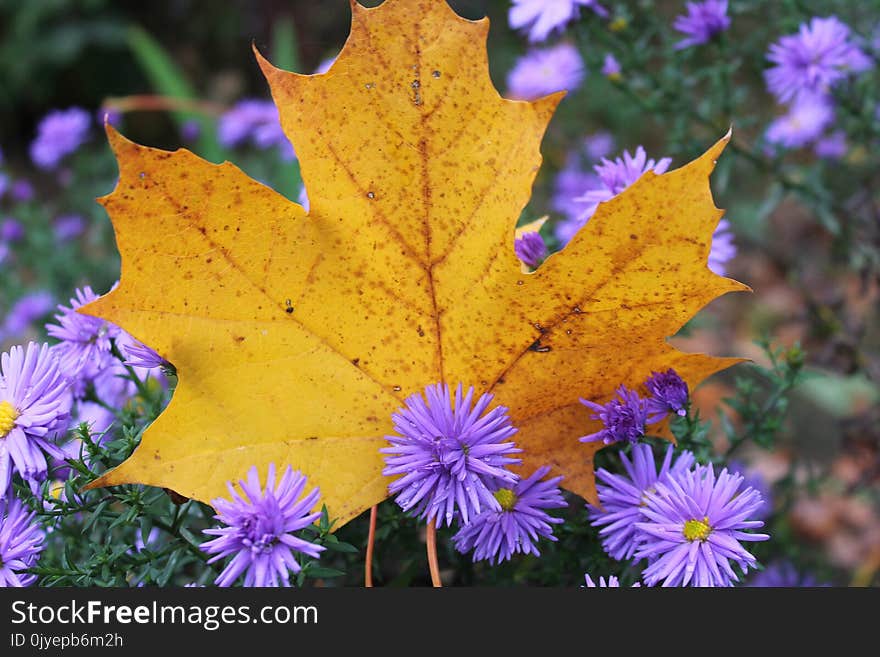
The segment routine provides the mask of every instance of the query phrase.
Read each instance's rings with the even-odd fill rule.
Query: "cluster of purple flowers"
[[[134,385],[119,359],[113,356],[113,341],[124,351],[139,357],[138,366],[157,367],[163,362],[156,354],[113,325],[76,312],[77,308],[97,298],[89,287],[77,291],[70,307],[58,306],[57,324],[47,324],[47,332],[59,342],[53,346],[31,342],[24,346],[14,345],[0,356],[0,510],[4,514],[0,526],[0,582],[24,584],[32,582],[33,577],[16,575],[16,571],[32,566],[42,542],[42,533],[12,494],[13,477],[17,474],[35,493],[49,475],[50,467],[57,471],[63,469],[66,458],[79,450],[72,442],[62,443],[72,422],[88,422],[96,435],[105,432],[115,417],[104,406],[119,408],[134,394]],[[3,336],[17,336],[34,320],[43,316],[51,309],[52,299],[46,292],[38,292],[24,297],[17,302],[2,324]],[[148,352],[152,353],[153,361],[149,363]]]
[[[695,464],[693,455],[685,451],[673,459],[673,447],[669,445],[658,472],[651,447],[646,444],[633,445],[631,460],[621,451],[620,457],[627,475],[615,474],[603,469],[597,471],[598,491],[601,508],[590,508],[591,522],[600,529],[603,547],[609,555],[618,560],[633,559],[635,563],[646,561],[641,577],[648,586],[733,586],[757,561],[742,543],[767,540],[770,536],[749,531],[764,526],[756,517],[763,502],[759,491],[744,485],[743,476],[723,468],[717,475],[712,465]]]
[[[98,318],[78,313],[78,309],[99,298],[90,287],[76,290],[69,306],[58,305],[59,313],[55,315],[56,323],[46,324],[47,333],[60,342],[52,348],[58,355],[62,370],[70,382],[70,389],[76,410],[73,420],[78,424],[86,421],[94,435],[103,436],[110,428],[116,416],[108,408],[121,408],[136,394],[137,385],[128,374],[127,365],[135,366],[134,374],[144,381],[150,372],[158,376],[158,371],[167,364],[156,352],[142,344],[117,326]],[[114,344],[126,361],[121,361],[113,351]]]
[[[643,147],[639,145],[634,154],[624,151],[622,155],[612,160],[603,157],[593,168],[595,175],[580,173],[576,165],[564,168],[557,180],[554,207],[564,213],[565,218],[555,225],[555,234],[561,244],[566,244],[581,227],[585,225],[596,212],[600,204],[615,197],[633,184],[649,170],[659,175],[665,173],[671,164],[671,158],[649,159]],[[728,221],[722,218],[715,230],[708,260],[709,269],[720,275],[725,275],[727,264],[737,253]]]
[[[770,46],[767,57],[773,65],[764,72],[768,90],[786,107],[786,112],[771,123],[764,134],[767,142],[780,148],[793,149],[813,145],[814,151],[820,157],[835,158],[842,157],[847,149],[844,135],[839,131],[830,130],[835,118],[834,88],[848,77],[865,71],[874,66],[871,58],[862,51],[849,27],[835,16],[812,18],[809,22],[801,24],[797,33],[784,36]]]
[[[686,416],[689,399],[689,392],[687,384],[672,368],[664,372],[653,372],[643,384],[650,396],[646,398],[641,397],[638,392],[621,385],[616,392],[616,396],[603,405],[583,398],[579,401],[593,411],[593,419],[602,421],[602,428],[598,431],[580,438],[581,442],[602,441],[605,445],[623,441],[635,443],[646,435],[647,425],[662,422],[670,413],[680,416]]]
[[[38,125],[36,137],[30,145],[30,155],[33,162],[39,168],[50,171],[55,170],[66,156],[76,151],[88,138],[92,117],[85,109],[75,107],[64,110],[55,110],[46,115]]]
[[[460,383],[453,394],[448,385],[436,384],[427,387],[424,394],[414,394],[406,399],[405,406],[392,416],[396,435],[385,436],[392,446],[380,450],[386,454],[383,475],[396,477],[388,487],[400,507],[431,523],[451,525],[455,520],[460,528],[453,538],[456,549],[464,553],[473,550],[473,560],[487,560],[494,564],[509,559],[516,553],[540,555],[535,543],[542,537],[553,541],[552,526],[562,520],[549,515],[545,510],[567,506],[558,487],[561,477],[544,478],[551,472],[549,467],[541,467],[524,480],[507,467],[521,462],[514,455],[521,452],[510,439],[516,432],[504,406],[489,407],[493,395],[483,394],[475,403],[473,387],[465,393]]]

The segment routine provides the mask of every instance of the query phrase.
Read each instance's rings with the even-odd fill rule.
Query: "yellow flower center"
[[[712,530],[712,529],[708,523],[708,517],[704,517],[702,520],[692,519],[685,522],[683,529],[683,534],[687,540],[692,542],[696,540],[704,540],[708,537]]]
[[[619,32],[625,30],[628,26],[628,22],[626,18],[622,17],[617,17],[610,23],[609,27],[612,32]]]
[[[517,501],[517,497],[511,489],[500,489],[494,493],[494,496],[501,506],[503,510],[507,511],[512,510]]]
[[[607,75],[607,77],[610,81],[615,82],[622,80],[622,74],[618,72],[614,72],[616,73],[611,73]]]
[[[5,438],[15,425],[15,421],[20,416],[18,411],[9,401],[0,402],[0,439]]]

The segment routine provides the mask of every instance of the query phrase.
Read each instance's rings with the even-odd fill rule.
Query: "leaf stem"
[[[372,574],[372,562],[375,539],[377,516],[377,505],[372,505],[370,512],[370,516],[368,537],[366,549],[365,562],[365,587],[369,588],[373,587]]]
[[[426,543],[427,555],[432,584],[433,587],[438,588],[442,587],[442,583],[440,578],[436,544],[436,526],[435,521],[432,517],[427,524]]]

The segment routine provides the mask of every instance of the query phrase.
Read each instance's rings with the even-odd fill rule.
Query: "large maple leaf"
[[[299,156],[310,203],[309,212],[248,177],[232,164],[213,165],[184,150],[167,152],[138,145],[107,129],[121,171],[117,189],[103,200],[113,222],[122,259],[121,285],[84,310],[120,325],[176,365],[180,381],[169,406],[147,430],[135,454],[94,485],[134,482],[165,487],[206,502],[225,493],[226,481],[240,479],[251,465],[291,464],[319,486],[330,513],[341,524],[388,496],[380,450],[392,428],[391,415],[407,396],[438,380],[488,391],[510,409],[526,472],[546,463],[565,476],[563,486],[596,503],[592,454],[603,445],[577,442],[597,428],[579,397],[607,401],[620,383],[636,387],[653,371],[674,367],[692,386],[735,361],[675,351],[666,341],[707,302],[744,285],[712,274],[706,266],[713,231],[721,215],[712,200],[708,179],[725,140],[687,166],[659,177],[649,172],[616,199],[604,204],[567,246],[530,275],[523,272],[513,250],[514,229],[540,163],[539,143],[562,93],[530,103],[501,99],[489,79],[485,42],[489,22],[460,19],[442,0],[389,0],[373,10],[352,3],[352,34],[327,74],[301,75],[278,70],[260,57],[285,129]]]

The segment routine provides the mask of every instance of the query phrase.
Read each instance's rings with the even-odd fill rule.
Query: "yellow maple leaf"
[[[259,56],[286,131],[297,151],[310,201],[309,213],[226,163],[217,167],[182,149],[172,153],[137,145],[107,128],[121,170],[118,186],[103,202],[112,218],[122,259],[121,285],[83,310],[123,327],[176,365],[180,380],[170,405],[146,431],[140,446],[128,460],[96,481],[95,486],[133,482],[161,486],[209,503],[252,465],[291,464],[319,486],[330,514],[340,525],[388,496],[380,451],[403,398],[438,380],[492,392],[510,411],[527,473],[546,463],[565,476],[563,486],[596,503],[592,456],[602,445],[577,441],[598,428],[579,398],[607,401],[619,384],[637,387],[652,371],[674,367],[691,386],[735,361],[678,352],[665,342],[704,305],[722,293],[746,287],[711,273],[706,265],[712,234],[721,214],[712,201],[708,179],[725,139],[687,166],[660,176],[649,173],[599,210],[563,251],[551,256],[534,274],[524,274],[513,250],[514,228],[540,163],[539,143],[562,93],[533,102],[502,100],[490,82],[485,44],[489,21],[462,20],[441,0],[388,0],[373,10],[353,3],[351,35],[327,74],[301,75],[278,70]]]

